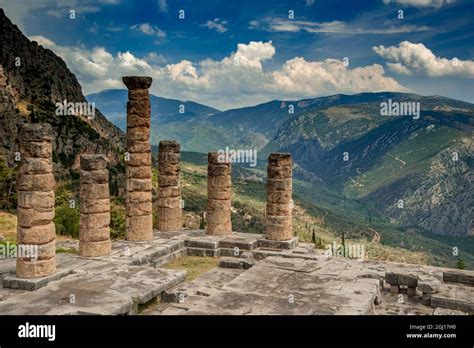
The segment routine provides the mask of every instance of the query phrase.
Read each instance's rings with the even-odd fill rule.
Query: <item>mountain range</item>
[[[240,149],[250,148],[258,150],[259,165],[251,169],[256,178],[265,176],[266,156],[273,151],[290,152],[294,158],[295,192],[313,205],[313,210],[331,212],[331,218],[354,222],[354,226],[364,223],[372,229],[377,228],[384,241],[396,246],[407,247],[400,242],[406,235],[423,236],[417,247],[423,247],[426,241],[440,240],[446,253],[454,246],[465,247],[465,251],[473,255],[474,187],[473,183],[474,151],[474,104],[437,96],[429,97],[405,93],[382,92],[310,98],[292,101],[276,100],[253,106],[223,111],[198,103],[151,96],[152,112],[152,143],[156,145],[161,139],[179,140],[183,149],[203,153],[227,147]],[[56,178],[61,179],[77,175],[78,159],[81,153],[103,153],[107,155],[113,180],[119,180],[123,167],[126,90],[108,90],[85,97],[78,81],[60,57],[25,37],[0,9],[0,158],[10,167],[15,167],[18,127],[26,122],[49,122],[54,128],[53,156]],[[419,103],[421,116],[416,120],[412,115],[398,116],[381,116],[381,103],[389,101]],[[54,103],[65,101],[78,103],[95,102],[95,118],[80,115],[57,116]],[[384,223],[375,226],[369,224],[376,219]]]
[[[275,100],[264,104],[221,112],[198,104],[203,114],[188,108],[193,114],[187,117],[169,116],[169,109],[152,109],[152,127],[155,141],[169,137],[180,141],[184,149],[205,152],[230,147],[258,149],[261,161],[272,151],[291,152],[297,166],[296,175],[317,185],[322,185],[349,199],[360,201],[376,212],[404,228],[415,228],[437,234],[465,236],[474,234],[473,158],[474,152],[474,104],[438,96],[423,96],[406,93],[381,92],[350,95],[338,95],[292,101]],[[397,103],[420,103],[420,119],[411,115],[401,116],[381,116],[381,103],[390,101]],[[116,103],[110,90],[87,97],[96,102],[97,106],[114,120],[114,113],[109,111],[109,105]],[[170,104],[176,107],[184,102],[162,99],[162,105]],[[124,106],[126,100],[124,94],[119,102]],[[108,100],[103,105],[100,100]]]

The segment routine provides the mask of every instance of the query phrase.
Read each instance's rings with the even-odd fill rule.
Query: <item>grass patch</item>
[[[63,248],[61,247],[56,249],[56,253],[66,253],[75,254],[79,254],[79,251],[77,249],[73,248]]]
[[[186,280],[191,281],[195,279],[204,273],[218,266],[219,262],[219,258],[208,257],[192,256],[184,256],[165,265],[164,268],[170,269],[183,270],[187,270],[187,276]]]
[[[17,238],[16,239],[17,231],[17,219],[15,215],[5,212],[0,212],[0,235],[4,236],[5,241],[12,242],[16,242]]]

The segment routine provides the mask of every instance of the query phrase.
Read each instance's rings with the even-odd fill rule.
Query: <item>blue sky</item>
[[[109,88],[123,88],[120,76],[128,74],[145,74],[154,77],[152,92],[157,95],[171,98],[192,100],[222,109],[251,105],[274,99],[296,99],[343,93],[350,94],[367,91],[407,91],[427,95],[437,94],[474,102],[474,0],[297,0],[290,1],[150,0],[133,1],[123,0],[35,0],[0,1],[0,5],[25,34],[62,57],[77,76],[86,94]],[[75,11],[75,19],[70,19],[70,9]],[[179,10],[184,10],[184,19],[179,18]],[[404,17],[398,18],[401,9]]]

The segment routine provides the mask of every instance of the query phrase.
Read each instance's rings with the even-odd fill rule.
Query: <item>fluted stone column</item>
[[[224,155],[219,156],[217,152],[212,153],[208,153],[208,165],[207,190],[208,196],[206,233],[209,235],[224,235],[232,233],[231,212],[231,164]]]
[[[169,231],[180,230],[182,227],[181,189],[180,182],[180,144],[174,141],[160,141],[159,146],[158,162],[159,176],[159,183],[157,211],[158,215],[158,230],[163,231]]]
[[[110,204],[109,181],[109,174],[106,168],[107,164],[107,158],[103,155],[87,155],[80,156],[80,235],[79,252],[82,257],[96,257],[109,255],[111,251],[110,228]]]
[[[281,241],[289,240],[293,238],[292,217],[292,162],[290,154],[277,153],[273,153],[268,156],[267,179],[267,193],[266,216],[266,238],[270,240]]]
[[[52,149],[53,130],[50,124],[36,124],[32,123],[21,126],[19,134],[19,146],[21,157],[18,177],[17,208],[18,225],[17,230],[17,241],[18,245],[16,275],[21,278],[33,278],[45,276],[52,274],[56,271],[55,252],[55,226],[53,222],[55,203],[55,181],[53,172]]]
[[[127,132],[126,136],[127,148],[129,159],[126,163],[126,239],[133,241],[144,241],[151,240],[153,236],[152,229],[152,192],[151,149],[149,141],[150,129],[150,105],[148,88],[151,86],[152,80],[150,77],[129,76],[122,79],[128,90],[127,117]]]

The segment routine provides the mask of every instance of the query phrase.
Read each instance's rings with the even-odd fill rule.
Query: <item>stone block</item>
[[[131,153],[130,152],[128,161],[126,161],[127,165],[130,166],[134,167],[149,166],[151,165],[151,153],[143,152],[145,153]]]
[[[17,191],[17,203],[18,207],[29,209],[34,209],[40,211],[50,211],[54,210],[55,199],[55,195],[54,191],[41,192],[39,191]]]
[[[109,185],[108,183],[105,183],[101,184],[81,184],[79,191],[79,195],[82,200],[97,199],[109,199],[110,197]]]
[[[96,213],[101,213],[110,212],[110,200],[108,199],[83,199],[80,203],[80,209],[81,213],[87,214]]]
[[[53,173],[52,158],[42,158],[22,157],[20,162],[19,173],[22,174],[48,174]]]
[[[108,240],[93,242],[88,242],[81,240],[79,244],[79,250],[80,256],[85,257],[97,257],[106,256],[111,253],[111,243],[110,239],[106,239]]]
[[[102,213],[97,213],[87,214],[81,213],[80,216],[80,224],[81,228],[88,229],[94,229],[105,228],[109,226],[110,224],[110,214],[109,212],[106,212]]]
[[[148,127],[137,127],[131,128],[127,127],[126,138],[130,141],[147,141],[149,140],[150,132],[150,128]]]
[[[268,158],[268,165],[273,166],[282,167],[287,166],[291,167],[292,165],[291,154],[287,153],[271,153]]]
[[[17,187],[18,191],[36,191],[45,192],[54,191],[55,187],[55,181],[54,176],[51,172],[50,174],[23,174],[18,176],[18,180]]]
[[[108,227],[104,227],[102,228],[80,228],[80,240],[84,242],[95,242],[104,241],[110,239],[110,228]]]
[[[33,226],[49,224],[53,219],[55,214],[54,210],[46,211],[39,211],[35,209],[31,209],[19,207],[17,207],[17,214],[18,222],[19,226],[24,227],[33,227]]]
[[[52,155],[52,147],[50,141],[20,141],[20,147],[19,145],[20,152],[22,157],[43,158],[50,158]]]
[[[101,154],[82,154],[80,157],[80,168],[87,171],[98,170],[106,169],[108,161],[106,156]]]
[[[149,202],[139,203],[133,202],[135,203],[130,203],[126,205],[126,215],[129,216],[148,215],[152,214],[152,203],[151,201]]]
[[[149,141],[137,141],[127,140],[126,143],[127,152],[132,153],[150,153],[151,151],[151,147]]]
[[[427,275],[420,275],[418,281],[418,290],[419,290],[424,294],[433,294],[439,292],[440,287],[441,283],[438,279],[433,276]]]
[[[127,204],[140,203],[147,203],[152,202],[152,195],[151,191],[127,191],[126,194],[126,202]]]
[[[55,258],[44,260],[30,261],[19,259],[17,259],[16,271],[17,277],[24,278],[37,278],[46,276],[51,274],[56,271],[56,263]]]
[[[268,166],[267,169],[267,177],[271,179],[284,179],[291,178],[292,176],[292,168],[288,166],[278,167],[280,166]]]
[[[86,184],[105,184],[109,182],[109,173],[107,169],[100,169],[98,170],[80,170],[80,183],[81,185]]]
[[[27,123],[19,126],[19,139],[23,141],[30,141],[34,142],[51,141],[54,135],[53,129],[51,124],[45,123]]]
[[[30,227],[26,227],[18,226],[17,231],[18,231],[17,236],[18,243],[25,244],[43,244],[47,243],[51,241],[55,238],[55,226],[53,222],[48,223],[43,225],[37,225]]]
[[[151,179],[152,175],[151,167],[149,166],[145,166],[135,167],[127,166],[126,169],[126,178],[129,179],[129,178],[136,179]]]
[[[129,191],[152,191],[152,181],[149,179],[137,179],[129,178],[126,182],[126,190]]]

